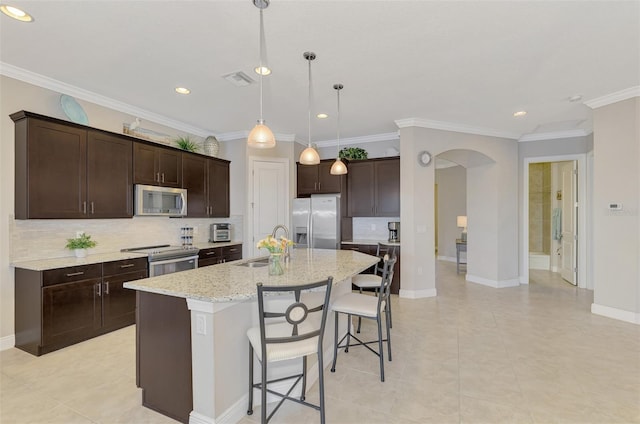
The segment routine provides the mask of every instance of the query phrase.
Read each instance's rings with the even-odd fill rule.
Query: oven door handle
[[[175,258],[162,261],[153,261],[149,262],[150,266],[158,265],[162,265],[172,263],[183,262],[187,262],[191,260],[197,259],[200,257],[197,255],[194,256],[186,257]]]

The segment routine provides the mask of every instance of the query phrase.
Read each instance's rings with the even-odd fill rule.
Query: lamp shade
[[[347,174],[347,169],[345,164],[344,164],[338,157],[334,163],[333,163],[331,168],[330,170],[330,174],[335,175],[342,175]]]
[[[465,228],[466,230],[467,226],[467,216],[457,216],[457,227]]]
[[[264,149],[271,148],[275,147],[276,143],[275,137],[272,131],[260,120],[252,130],[249,135],[247,141],[249,147]]]
[[[313,147],[309,146],[301,153],[300,157],[299,162],[304,165],[315,165],[320,163],[320,158],[318,153]]]

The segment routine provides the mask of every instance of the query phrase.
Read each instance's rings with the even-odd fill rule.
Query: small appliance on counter
[[[231,242],[231,224],[227,223],[215,223],[210,225],[210,233],[209,242],[213,243],[218,242]]]
[[[389,237],[388,240],[390,242],[394,242],[396,243],[400,241],[399,236],[400,226],[400,222],[388,222]]]

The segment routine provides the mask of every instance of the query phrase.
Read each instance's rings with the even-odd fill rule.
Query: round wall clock
[[[432,157],[430,153],[426,151],[423,151],[418,154],[418,161],[421,166],[425,166],[429,165],[432,159]]]

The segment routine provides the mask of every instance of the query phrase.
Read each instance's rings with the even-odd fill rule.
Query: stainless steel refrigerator
[[[297,246],[302,248],[306,247],[328,249],[340,249],[340,195],[331,194],[329,195],[313,195],[309,198],[296,198],[293,202],[293,239]]]

